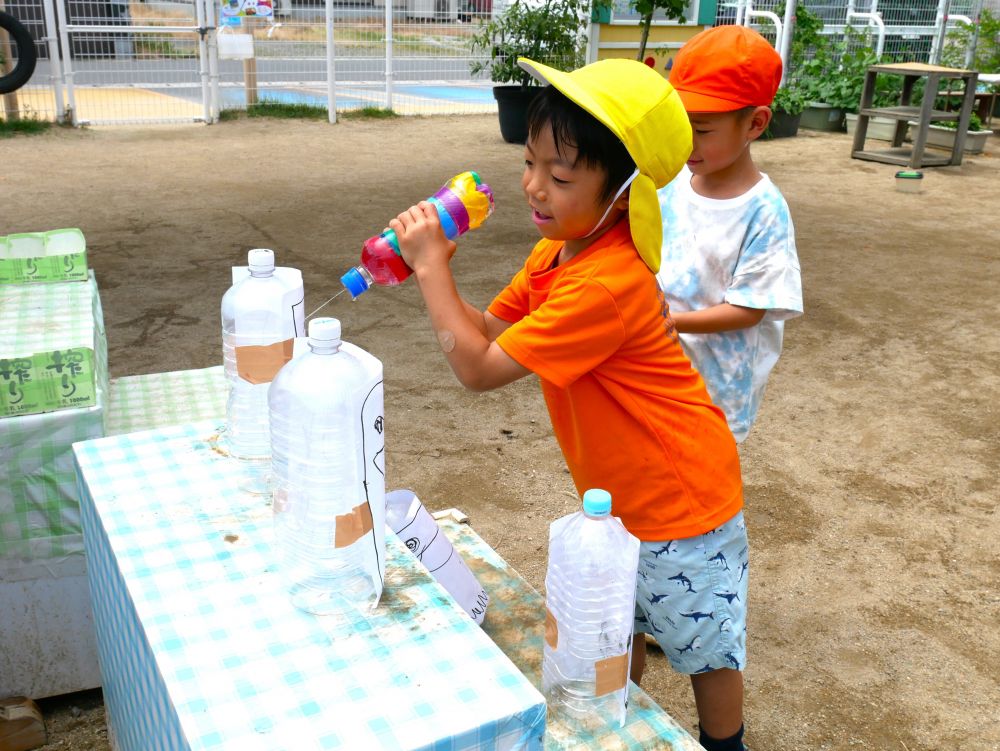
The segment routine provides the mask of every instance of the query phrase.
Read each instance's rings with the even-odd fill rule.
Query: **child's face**
[[[522,178],[522,187],[532,211],[532,218],[544,238],[566,241],[569,250],[573,241],[587,239],[585,243],[574,243],[577,252],[596,238],[595,227],[608,205],[600,200],[606,178],[605,170],[582,163],[574,164],[577,154],[576,148],[565,144],[557,151],[551,128],[547,124],[539,130],[536,139],[529,138],[525,148],[525,166]],[[627,208],[627,199],[619,198],[602,227],[611,227],[621,214],[620,202]]]
[[[701,113],[693,112],[689,114],[693,135],[693,150],[687,162],[690,171],[696,175],[708,175],[722,172],[736,164],[742,159],[748,159],[748,147],[751,141],[758,137],[766,126],[769,118],[758,111],[770,112],[767,108],[761,107],[751,112]]]

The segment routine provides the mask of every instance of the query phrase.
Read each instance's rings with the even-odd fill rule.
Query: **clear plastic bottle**
[[[309,351],[296,357],[278,372],[270,391],[271,458],[275,539],[280,571],[287,584],[294,604],[304,610],[350,623],[359,613],[369,613],[379,602],[385,573],[385,503],[382,364],[374,356],[340,339],[341,327],[337,318],[314,318],[309,325]]]
[[[272,345],[287,339],[287,323],[293,312],[283,306],[286,287],[274,274],[275,264],[273,251],[266,249],[253,249],[248,252],[249,274],[242,280],[232,285],[222,298],[223,352],[225,372],[230,388],[227,404],[227,422],[224,436],[226,448],[235,456],[248,459],[267,458],[270,450],[270,437],[268,429],[268,392],[273,373],[262,372],[259,363],[251,359],[240,368],[243,352],[251,357],[261,350],[239,349]]]
[[[543,690],[553,711],[578,719],[593,717],[624,724],[628,692],[628,674],[631,655],[639,540],[628,532],[618,518],[611,516],[611,496],[606,490],[590,489],[583,496],[583,510],[558,519],[550,527],[548,567],[546,577],[546,623],[542,671]]]

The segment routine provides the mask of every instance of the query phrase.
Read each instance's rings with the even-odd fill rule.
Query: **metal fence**
[[[480,23],[501,12],[511,0],[387,0],[347,0],[0,0],[34,35],[40,60],[30,85],[0,100],[0,115],[96,124],[213,121],[226,111],[265,102],[325,107],[332,101],[332,113],[372,107],[408,114],[469,113],[496,111],[487,74],[472,75],[470,67],[478,59],[469,43]],[[938,60],[944,31],[976,18],[983,6],[994,7],[999,0],[798,0],[798,4],[823,20],[823,34],[842,40],[853,29],[852,39],[879,49],[886,61]],[[723,0],[717,4],[717,23],[749,22],[775,42],[785,20],[785,0]],[[616,19],[629,18],[629,0],[616,2]],[[951,47],[949,60],[966,57]],[[688,22],[698,17],[694,1]]]
[[[40,62],[30,85],[16,92],[17,104],[6,103],[7,115],[67,120],[84,124],[214,121],[223,111],[266,102],[324,107],[333,100],[334,112],[372,107],[408,114],[470,113],[496,111],[488,77],[472,75],[470,38],[479,20],[491,17],[493,0],[394,0],[388,9],[384,0],[326,3],[321,0],[226,0],[225,6],[209,0],[7,0],[7,10],[28,23],[39,44]],[[60,62],[56,41],[64,52]]]
[[[954,33],[960,23],[971,24],[977,21],[984,6],[984,0],[798,0],[797,5],[823,20],[822,34],[839,41],[851,34],[852,42],[870,45],[884,62],[940,62],[945,46],[952,44],[951,57],[970,62],[972,49],[954,50],[959,38]],[[716,23],[748,23],[774,42],[783,29],[786,5],[784,0],[732,0],[718,3]],[[985,5],[992,5],[994,0],[985,0]]]

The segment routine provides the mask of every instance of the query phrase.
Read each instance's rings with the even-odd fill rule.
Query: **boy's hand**
[[[442,266],[447,266],[457,246],[444,235],[437,211],[431,203],[424,201],[398,215],[389,224],[397,236],[403,260],[415,273],[422,270]]]

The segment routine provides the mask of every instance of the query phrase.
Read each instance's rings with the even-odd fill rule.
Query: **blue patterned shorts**
[[[702,535],[684,539],[641,544],[636,597],[635,632],[652,634],[675,670],[686,675],[722,668],[744,669],[746,657],[746,615],[748,572],[748,544],[743,514],[740,512],[723,525]]]

